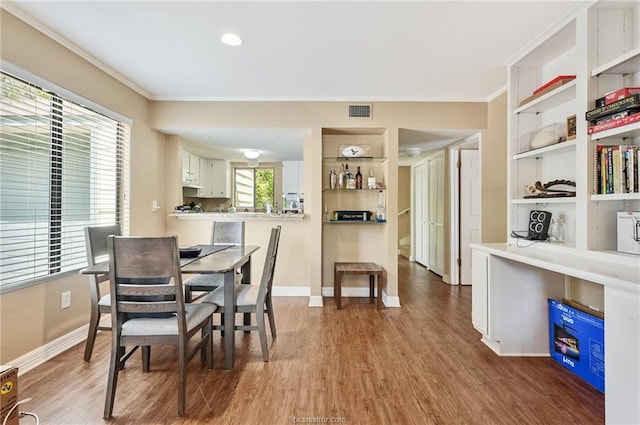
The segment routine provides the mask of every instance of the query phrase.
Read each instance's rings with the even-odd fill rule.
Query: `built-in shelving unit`
[[[637,402],[640,397],[640,362],[640,256],[617,252],[617,212],[640,211],[640,193],[597,194],[597,183],[602,177],[596,162],[598,146],[640,146],[640,124],[633,124],[591,134],[585,113],[596,108],[596,100],[611,92],[627,87],[640,87],[640,4],[636,1],[600,1],[581,4],[533,47],[523,52],[508,65],[508,233],[527,234],[530,211],[543,209],[565,219],[567,238],[565,243],[536,242],[510,237],[508,244],[472,244],[473,255],[472,321],[485,344],[501,355],[548,354],[549,346],[547,302],[549,298],[566,298],[587,306],[597,305],[604,314],[604,355],[605,407],[603,419],[607,424],[640,423],[640,413]],[[527,186],[539,181],[543,184],[555,180],[575,180],[575,198],[524,198]],[[541,134],[549,128],[558,129],[557,123],[573,123],[575,115],[575,139],[533,149],[529,136]],[[536,89],[562,75],[576,75],[574,80],[523,105]],[[581,360],[590,366],[603,361],[587,342],[584,359],[581,340]],[[537,348],[533,344],[535,335],[540,336]]]
[[[322,138],[322,173],[323,243],[323,286],[332,286],[333,278],[333,263],[338,262],[375,262],[387,268],[388,248],[387,236],[389,229],[385,222],[375,221],[381,190],[383,194],[383,202],[386,208],[386,177],[389,173],[387,159],[388,134],[385,128],[324,128]],[[330,170],[338,172],[341,164],[348,165],[350,173],[355,174],[359,165],[363,180],[363,189],[330,189]],[[329,218],[334,216],[334,211],[371,211],[372,221],[334,221]],[[341,153],[345,147],[355,145],[362,147],[371,156],[357,157],[342,157]],[[375,175],[376,181],[381,187],[374,189],[367,189],[367,181],[371,171]],[[363,280],[362,285],[368,284]]]

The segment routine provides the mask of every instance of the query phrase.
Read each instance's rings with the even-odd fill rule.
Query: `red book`
[[[636,114],[625,117],[612,120],[605,123],[595,125],[588,127],[588,134],[590,134],[630,124],[640,122],[640,113],[636,113]]]
[[[562,81],[562,85],[563,84],[576,78],[576,76],[574,75],[560,75],[538,88],[533,91],[533,94],[536,94],[557,83],[561,81]]]

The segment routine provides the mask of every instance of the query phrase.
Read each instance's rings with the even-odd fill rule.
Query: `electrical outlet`
[[[71,291],[61,292],[61,309],[65,309],[70,307],[71,305]]]

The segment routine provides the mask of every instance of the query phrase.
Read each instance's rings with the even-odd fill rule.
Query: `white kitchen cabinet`
[[[303,161],[282,161],[282,194],[293,193],[297,193],[301,195],[303,191]]]
[[[225,160],[215,159],[211,161],[211,192],[213,198],[231,198],[231,170],[230,163]]]
[[[183,182],[183,186],[192,187],[200,185],[200,158],[196,155],[186,151],[182,151],[182,166],[183,171],[182,176]]]
[[[201,187],[198,191],[198,197],[203,198],[230,198],[230,165],[228,161],[216,159],[206,159],[200,158],[200,183]]]

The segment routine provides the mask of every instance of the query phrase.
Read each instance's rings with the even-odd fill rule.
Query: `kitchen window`
[[[235,172],[234,203],[237,208],[254,208],[265,209],[267,204],[274,206],[274,180],[275,172],[274,168],[261,168],[235,168]]]
[[[86,264],[84,226],[120,223],[123,233],[128,234],[129,218],[129,125],[88,108],[59,94],[55,88],[35,84],[2,72],[0,84],[0,212],[0,292],[28,285],[46,278],[57,277],[66,272],[75,272]]]

